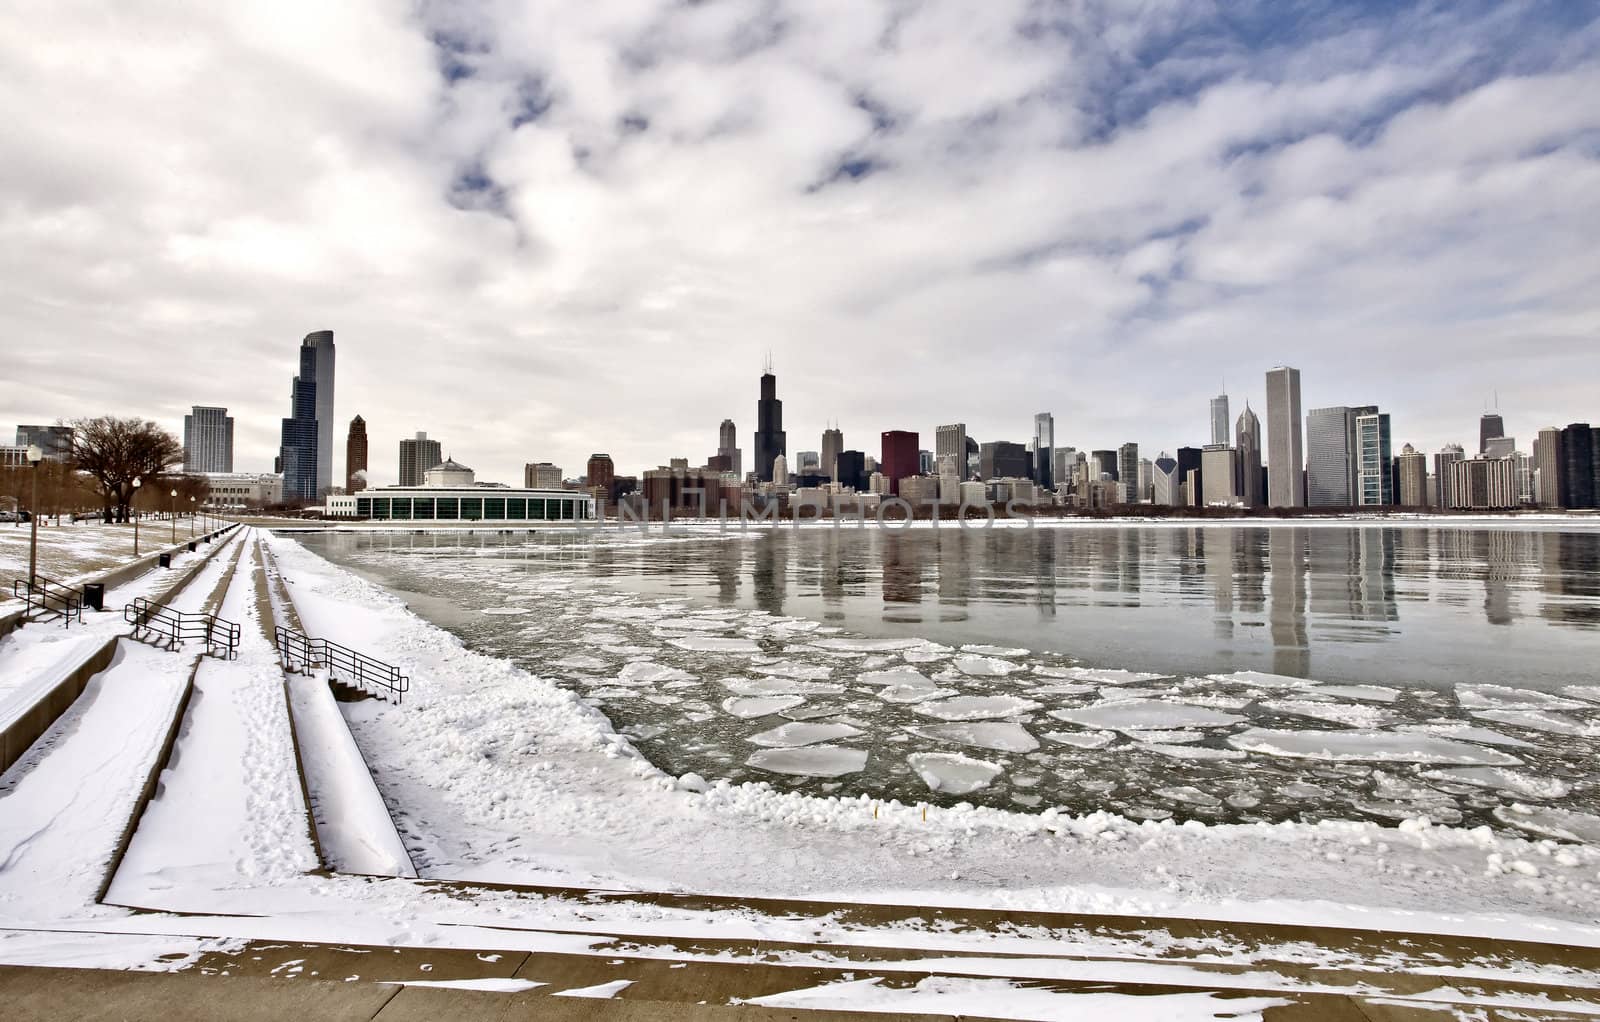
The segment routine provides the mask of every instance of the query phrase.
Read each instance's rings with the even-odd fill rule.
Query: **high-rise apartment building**
[[[1479,457],[1488,455],[1490,440],[1505,436],[1502,416],[1497,412],[1485,412],[1480,419],[1480,432]]]
[[[1427,459],[1425,454],[1417,451],[1408,443],[1403,447],[1398,459],[1398,504],[1405,507],[1418,508],[1425,507],[1430,503],[1427,491]]]
[[[838,476],[836,463],[838,456],[843,451],[843,442],[842,431],[836,427],[831,427],[824,430],[821,440],[821,461],[820,468],[821,474],[828,476],[833,482],[838,482]]]
[[[891,430],[881,433],[881,453],[880,470],[885,477],[888,493],[898,495],[900,479],[919,474],[919,435],[915,432],[900,430]]]
[[[1380,413],[1376,406],[1365,406],[1353,409],[1355,421],[1357,464],[1357,502],[1359,506],[1389,506],[1394,503],[1393,474],[1389,413]]]
[[[1300,373],[1298,369],[1281,366],[1266,372],[1267,407],[1267,450],[1268,490],[1264,502],[1273,507],[1300,507],[1306,504],[1302,478],[1305,463],[1302,430]]]
[[[737,444],[735,422],[731,419],[723,419],[719,428],[719,441],[717,453],[718,457],[726,459],[727,470],[737,477],[742,477],[742,454]]]
[[[1041,412],[1034,415],[1034,439],[1033,448],[1034,464],[1033,479],[1040,486],[1046,489],[1054,488],[1052,453],[1054,446],[1054,429],[1053,414],[1046,412]]]
[[[596,506],[609,505],[615,500],[615,468],[611,457],[605,453],[595,453],[589,458],[586,468],[586,477],[587,485],[593,496]]]
[[[548,462],[524,463],[524,488],[533,489],[560,489],[564,487],[563,473],[559,466]]]
[[[783,429],[782,416],[782,403],[776,396],[776,378],[770,369],[761,376],[757,415],[757,429],[754,436],[755,471],[758,481],[773,482],[773,461],[777,456],[786,454],[786,435]]]
[[[224,407],[193,406],[191,413],[184,417],[184,472],[233,473],[233,454],[234,420]]]
[[[1130,502],[1138,500],[1137,493],[1139,454],[1138,444],[1133,442],[1121,444],[1117,453],[1117,471],[1116,478],[1118,482],[1125,484]]]
[[[1539,431],[1536,443],[1536,470],[1539,490],[1538,503],[1543,507],[1556,508],[1564,506],[1566,462],[1563,441],[1563,431],[1558,427],[1548,427]]]
[[[325,484],[318,475],[319,437],[318,408],[317,348],[303,343],[299,351],[299,373],[293,378],[291,388],[291,415],[281,421],[280,448],[274,467],[283,477],[282,496],[284,501],[314,501]]]
[[[414,438],[401,440],[399,444],[399,458],[398,467],[399,485],[414,487],[423,485],[425,475],[428,470],[444,461],[439,441],[429,439],[426,432],[417,432]]]
[[[1515,462],[1510,458],[1495,459],[1476,458],[1454,462],[1449,467],[1445,490],[1445,507],[1450,509],[1469,510],[1512,509],[1518,506],[1515,478]]]
[[[966,453],[967,437],[965,423],[957,423],[937,426],[935,452],[936,462],[950,456],[956,460],[956,470],[959,476],[958,481],[966,481],[971,475],[968,466]]]
[[[1594,430],[1588,423],[1573,423],[1562,429],[1562,448],[1564,461],[1563,508],[1588,509],[1596,507],[1595,459]]]
[[[315,403],[314,414],[317,430],[316,468],[318,493],[336,483],[332,467],[333,439],[336,428],[334,416],[335,400],[335,355],[334,333],[331,329],[306,334],[301,347],[313,350],[315,390]]]
[[[365,420],[358,414],[351,421],[348,428],[346,447],[346,493],[354,493],[366,489],[369,483],[367,475],[369,466],[368,459],[369,453],[368,438]]]
[[[1229,442],[1229,402],[1228,395],[1224,393],[1212,398],[1210,404],[1211,434],[1211,446],[1227,446]]]
[[[1446,444],[1435,456],[1433,479],[1433,484],[1436,490],[1429,498],[1434,507],[1443,508],[1448,507],[1448,492],[1450,473],[1450,466],[1465,459],[1464,449],[1458,444]]]
[[[1306,417],[1306,438],[1307,446],[1306,473],[1307,505],[1313,507],[1350,507],[1356,504],[1356,444],[1354,415],[1349,407],[1338,406],[1311,410]]]
[[[1262,488],[1261,433],[1259,418],[1252,411],[1247,400],[1246,407],[1237,420],[1235,428],[1235,443],[1239,476],[1236,490],[1244,506],[1252,508],[1263,506],[1265,498]]]

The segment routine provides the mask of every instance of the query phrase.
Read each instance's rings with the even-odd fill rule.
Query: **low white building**
[[[283,475],[270,473],[202,473],[189,474],[205,481],[209,490],[207,500],[211,505],[227,507],[272,505],[282,502]]]
[[[450,459],[426,471],[422,487],[383,486],[351,495],[329,496],[324,513],[330,518],[359,518],[374,521],[470,523],[518,523],[589,520],[595,517],[594,503],[590,492],[535,488],[513,488],[493,483],[477,483],[473,470]]]

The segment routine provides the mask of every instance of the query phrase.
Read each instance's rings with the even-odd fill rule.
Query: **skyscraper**
[[[1206,506],[1236,506],[1240,501],[1238,490],[1238,452],[1230,446],[1213,444],[1205,447],[1202,453],[1202,504]]]
[[[1183,494],[1184,499],[1181,503],[1192,506],[1201,504],[1203,488],[1202,450],[1194,447],[1180,447],[1177,452],[1177,466],[1176,475],[1178,485],[1185,487]],[[1175,490],[1174,503],[1179,504]]]
[[[1307,505],[1313,507],[1351,507],[1356,503],[1355,468],[1355,430],[1354,415],[1349,407],[1337,406],[1311,410],[1306,417],[1307,457],[1306,461],[1307,491]]]
[[[899,481],[903,478],[919,474],[919,435],[915,432],[900,430],[892,430],[881,433],[881,455],[880,470],[887,481],[888,493],[897,495],[899,491]]]
[[[299,374],[293,378],[291,390],[291,416],[282,420],[279,455],[276,460],[276,469],[283,475],[282,496],[285,501],[314,501],[323,485],[318,476],[319,426],[317,419],[317,348],[304,344],[299,350]]]
[[[184,472],[231,473],[233,469],[233,443],[234,421],[223,407],[193,406],[192,412],[184,418]]]
[[[1229,399],[1225,393],[1213,398],[1210,403],[1211,427],[1211,445],[1227,446],[1229,442]]]
[[[955,469],[958,475],[958,481],[964,481],[971,477],[966,454],[967,436],[964,422],[937,426],[935,453],[936,461],[942,464],[942,458],[951,457],[955,459]]]
[[[863,452],[852,450],[842,450],[836,460],[837,481],[841,487],[857,491],[865,490],[868,483],[868,474],[865,467],[865,456]]]
[[[760,396],[758,401],[757,428],[754,437],[755,472],[759,481],[773,482],[773,461],[777,456],[786,454],[786,437],[782,423],[782,403],[776,396],[776,378],[769,367],[760,380]]]
[[[1266,373],[1268,446],[1267,457],[1269,492],[1265,495],[1267,504],[1274,507],[1300,507],[1306,504],[1302,483],[1304,460],[1301,411],[1300,376],[1298,369],[1280,366]]]
[[[1426,507],[1429,502],[1427,491],[1427,462],[1426,455],[1416,451],[1412,445],[1407,443],[1398,458],[1399,472],[1399,481],[1397,503],[1402,506],[1415,508]]]
[[[1130,442],[1120,445],[1117,454],[1117,481],[1125,486],[1125,498],[1127,502],[1134,502],[1139,499],[1137,494],[1138,482],[1139,449],[1137,443]]]
[[[1031,463],[1024,445],[1005,441],[981,444],[979,477],[984,481],[1002,478],[1024,478]]]
[[[426,432],[418,432],[413,439],[406,439],[399,442],[399,486],[422,486],[426,472],[443,461],[440,442],[428,438]]]
[[[1568,508],[1587,509],[1596,507],[1594,432],[1589,423],[1573,423],[1562,430],[1562,446],[1565,465],[1563,490],[1565,497],[1562,506]]]
[[[615,498],[615,471],[613,462],[610,456],[604,453],[596,453],[591,455],[586,467],[587,484],[597,505],[609,505]]]
[[[336,429],[334,417],[335,395],[335,347],[333,330],[321,330],[306,335],[301,346],[314,352],[315,407],[314,414],[317,428],[316,475],[318,492],[333,485],[334,476],[332,468],[332,440]]]
[[[368,488],[368,439],[365,420],[358,414],[351,420],[348,431],[346,449],[346,493],[353,493]]]
[[[1053,414],[1046,412],[1041,412],[1034,415],[1034,480],[1041,488],[1054,489],[1052,454],[1054,446],[1054,431]]]
[[[1263,506],[1264,496],[1262,491],[1260,422],[1247,402],[1246,407],[1238,418],[1235,426],[1237,458],[1239,477],[1237,491],[1244,506],[1252,508]]]
[[[1366,406],[1353,409],[1355,422],[1357,462],[1357,502],[1359,506],[1391,506],[1394,502],[1390,423],[1390,415],[1380,412],[1376,406]]]
[[[1505,436],[1503,419],[1498,412],[1485,412],[1480,419],[1480,433],[1479,456],[1485,456],[1488,452],[1489,440]]]
[[[1539,431],[1536,447],[1536,468],[1538,480],[1538,502],[1541,506],[1555,508],[1564,506],[1566,462],[1563,441],[1563,431],[1557,427],[1548,427]]]
[[[1152,502],[1159,506],[1178,506],[1181,502],[1179,498],[1181,483],[1178,473],[1178,462],[1164,451],[1153,461]]]
[[[1098,481],[1108,477],[1111,481],[1119,481],[1119,469],[1117,452],[1112,450],[1093,450],[1090,456],[1090,470],[1092,479]]]
[[[824,430],[821,440],[821,462],[820,469],[822,474],[828,476],[834,483],[839,480],[836,463],[838,456],[843,450],[842,431],[836,427],[831,427]]]
[[[1435,491],[1429,498],[1434,507],[1443,508],[1448,506],[1448,484],[1451,477],[1451,465],[1465,460],[1464,449],[1458,444],[1447,444],[1435,455],[1433,484]]]
[[[734,422],[731,418],[722,420],[719,429],[719,443],[717,453],[719,457],[728,458],[728,469],[737,477],[742,478],[742,461],[741,452],[737,445],[736,436],[736,428]]]

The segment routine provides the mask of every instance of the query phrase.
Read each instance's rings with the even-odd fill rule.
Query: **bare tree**
[[[134,493],[133,480],[141,478],[153,484],[184,459],[182,445],[175,436],[148,420],[102,416],[73,421],[73,459],[78,469],[86,473],[96,482],[107,522],[128,520],[129,508]]]

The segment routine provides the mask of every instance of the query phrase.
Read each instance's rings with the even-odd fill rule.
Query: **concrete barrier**
[[[45,691],[33,704],[0,727],[0,771],[7,769],[21,757],[54,723],[81,694],[92,677],[106,669],[114,658],[118,636],[111,636],[92,650]]]

